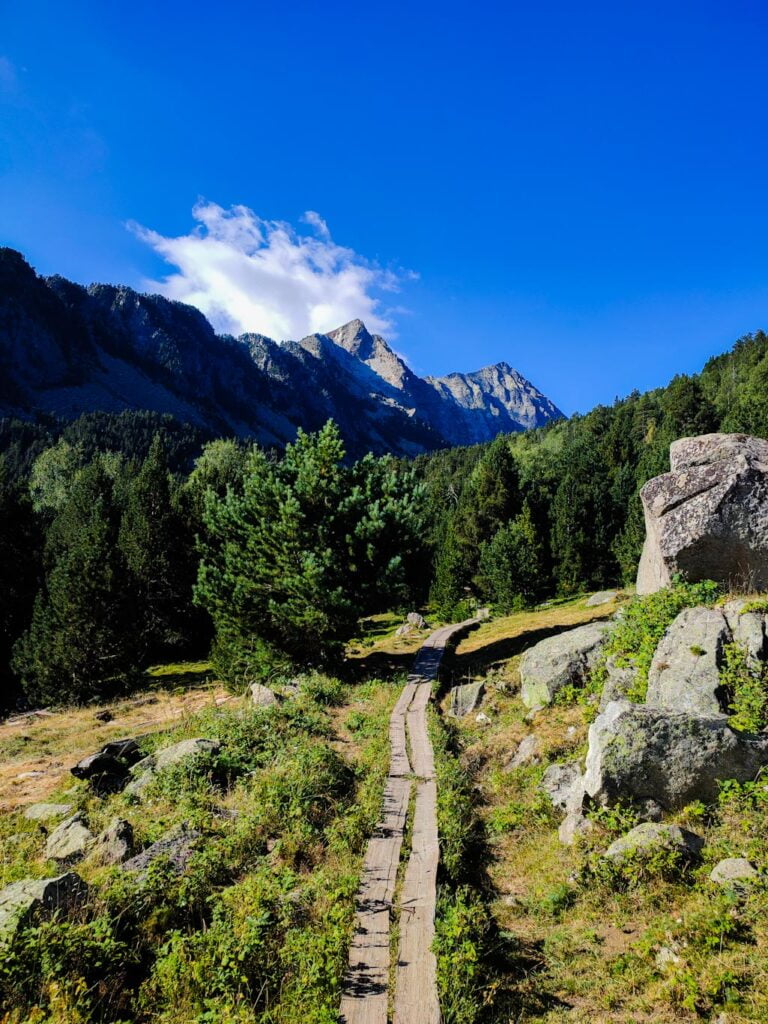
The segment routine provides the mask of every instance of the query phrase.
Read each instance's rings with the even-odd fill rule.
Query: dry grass
[[[210,679],[210,666],[206,663],[183,663],[158,667],[150,671],[151,676],[162,683],[162,687],[128,698],[97,706],[66,709],[52,713],[16,716],[0,724],[0,813],[5,813],[38,801],[43,801],[71,779],[69,770],[76,762],[108,741],[128,736],[138,736],[174,727],[207,706],[222,704],[231,698],[223,686]]]

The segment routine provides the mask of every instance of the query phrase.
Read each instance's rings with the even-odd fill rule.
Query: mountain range
[[[420,378],[380,335],[370,334],[359,319],[327,333],[279,343],[260,334],[218,335],[199,310],[157,295],[142,294],[128,287],[97,284],[85,287],[58,276],[42,277],[14,250],[0,247],[0,416],[30,418],[42,412],[70,420],[85,412],[144,409],[171,414],[215,434],[250,436],[267,445],[283,445],[294,437],[298,427],[313,431],[331,417],[338,423],[351,455],[372,451],[411,455],[441,447],[479,443],[502,433],[531,429],[563,416],[556,406],[505,361],[473,372]]]

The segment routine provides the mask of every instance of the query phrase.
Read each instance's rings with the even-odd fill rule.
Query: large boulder
[[[579,761],[572,761],[567,763],[553,764],[546,769],[540,787],[550,799],[555,809],[566,812],[574,791],[574,787],[580,785],[582,778],[582,768]]]
[[[720,861],[713,869],[709,876],[710,880],[720,885],[727,886],[740,887],[747,883],[756,882],[759,878],[759,874],[754,865],[748,859],[741,857],[735,858],[726,858]]]
[[[741,434],[712,434],[675,441],[670,448],[671,472],[652,479],[643,487],[641,494],[645,515],[646,537],[637,577],[637,594],[648,594],[669,585],[677,573],[692,581],[713,579],[740,589],[768,589],[768,441]]]
[[[484,691],[484,681],[464,684],[452,688],[450,692],[451,703],[450,714],[454,717],[463,717],[476,709],[482,699]]]
[[[711,802],[717,798],[720,780],[732,779],[742,782],[753,779],[761,767],[768,764],[768,735],[748,735],[734,732],[723,718],[707,718],[685,714],[674,714],[654,708],[617,701],[611,703],[590,726],[584,788],[586,796],[602,806],[630,800],[640,804],[652,801],[668,811],[678,809],[695,800]]]
[[[729,700],[720,681],[720,669],[723,663],[725,645],[732,641],[732,634],[725,616],[721,610],[714,608],[696,607],[682,610],[666,631],[655,652],[649,671],[646,705],[664,710],[708,717],[727,714]]]
[[[159,773],[183,761],[206,754],[216,753],[220,749],[221,745],[219,741],[205,738],[190,738],[161,749],[137,762],[131,769],[132,780],[125,788],[126,793],[138,796],[147,788]]]
[[[582,686],[594,666],[612,623],[601,622],[588,624],[558,634],[541,641],[524,653],[520,665],[522,701],[530,708],[543,707],[551,702],[559,690],[568,685]]]
[[[29,923],[38,915],[50,915],[57,912],[67,912],[85,901],[89,888],[75,872],[68,872],[57,877],[42,879],[26,879],[12,883],[0,891],[0,938],[9,939],[17,929]]]
[[[113,865],[122,863],[130,857],[133,851],[134,841],[133,828],[127,820],[115,817],[110,823],[95,839],[90,855],[92,860],[102,865]]]
[[[125,870],[138,872],[142,878],[150,866],[161,859],[174,873],[179,874],[184,872],[202,837],[200,830],[183,828],[169,834],[156,842],[137,855],[124,862],[123,866]]]

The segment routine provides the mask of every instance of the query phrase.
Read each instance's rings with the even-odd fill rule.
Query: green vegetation
[[[757,663],[740,644],[727,644],[724,651],[724,664],[720,673],[721,682],[724,689],[730,696],[730,725],[735,729],[747,732],[758,732],[768,727],[768,667],[763,663]]]
[[[88,857],[75,868],[91,886],[87,904],[72,920],[33,922],[0,950],[0,1012],[10,1024],[45,1020],[58,1024],[140,1021],[186,1024],[191,1021],[331,1024],[335,1022],[363,848],[378,814],[387,759],[387,719],[396,690],[375,682],[347,691],[337,680],[318,676],[305,678],[298,697],[268,709],[249,709],[238,702],[198,713],[173,731],[151,737],[147,750],[199,735],[221,740],[219,752],[184,761],[160,774],[140,799],[121,794],[98,800],[81,784],[74,799],[95,831],[118,815],[131,821],[139,846],[185,831],[201,836],[183,875],[162,857],[143,873],[101,867]],[[0,886],[18,877],[51,873],[41,850],[45,839],[38,826],[17,815],[7,815],[2,830],[20,837],[0,861]],[[337,753],[339,720],[331,707],[338,703],[341,720],[354,712],[362,722],[350,761]]]

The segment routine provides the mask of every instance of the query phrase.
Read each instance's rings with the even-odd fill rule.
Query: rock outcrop
[[[520,666],[521,684],[521,697],[526,706],[531,709],[542,707],[550,703],[560,689],[567,685],[582,686],[595,663],[612,624],[601,622],[587,624],[545,639],[527,650],[522,657]]]
[[[608,805],[621,801],[655,801],[667,812],[681,808],[693,800],[712,802],[717,798],[719,781],[730,778],[743,783],[754,778],[761,767],[768,763],[768,734],[750,735],[734,732],[723,718],[707,718],[685,714],[672,714],[664,710],[617,701],[611,703],[590,727],[584,786],[585,795],[597,804]]]
[[[87,781],[92,789],[100,796],[119,791],[128,783],[130,768],[141,759],[142,755],[135,739],[127,738],[107,743],[96,752],[80,761],[70,770],[75,777]]]
[[[81,813],[77,813],[61,823],[48,837],[45,849],[45,857],[64,862],[71,862],[80,858],[84,855],[94,838],[92,833],[87,826],[85,818]]]
[[[668,585],[677,573],[692,581],[711,579],[748,591],[768,589],[768,441],[740,434],[711,434],[675,441],[670,448],[671,472],[650,480],[641,491],[646,527],[646,537],[637,577],[637,594],[648,594]]]
[[[221,745],[219,741],[205,738],[190,738],[161,749],[137,762],[131,769],[132,781],[125,787],[125,792],[135,795],[141,795],[159,773],[185,760],[207,754],[217,753]]]
[[[614,841],[603,854],[604,858],[619,864],[631,858],[650,855],[660,849],[668,850],[687,860],[697,859],[704,845],[703,839],[694,833],[675,825],[644,822],[633,828],[625,835]]]

